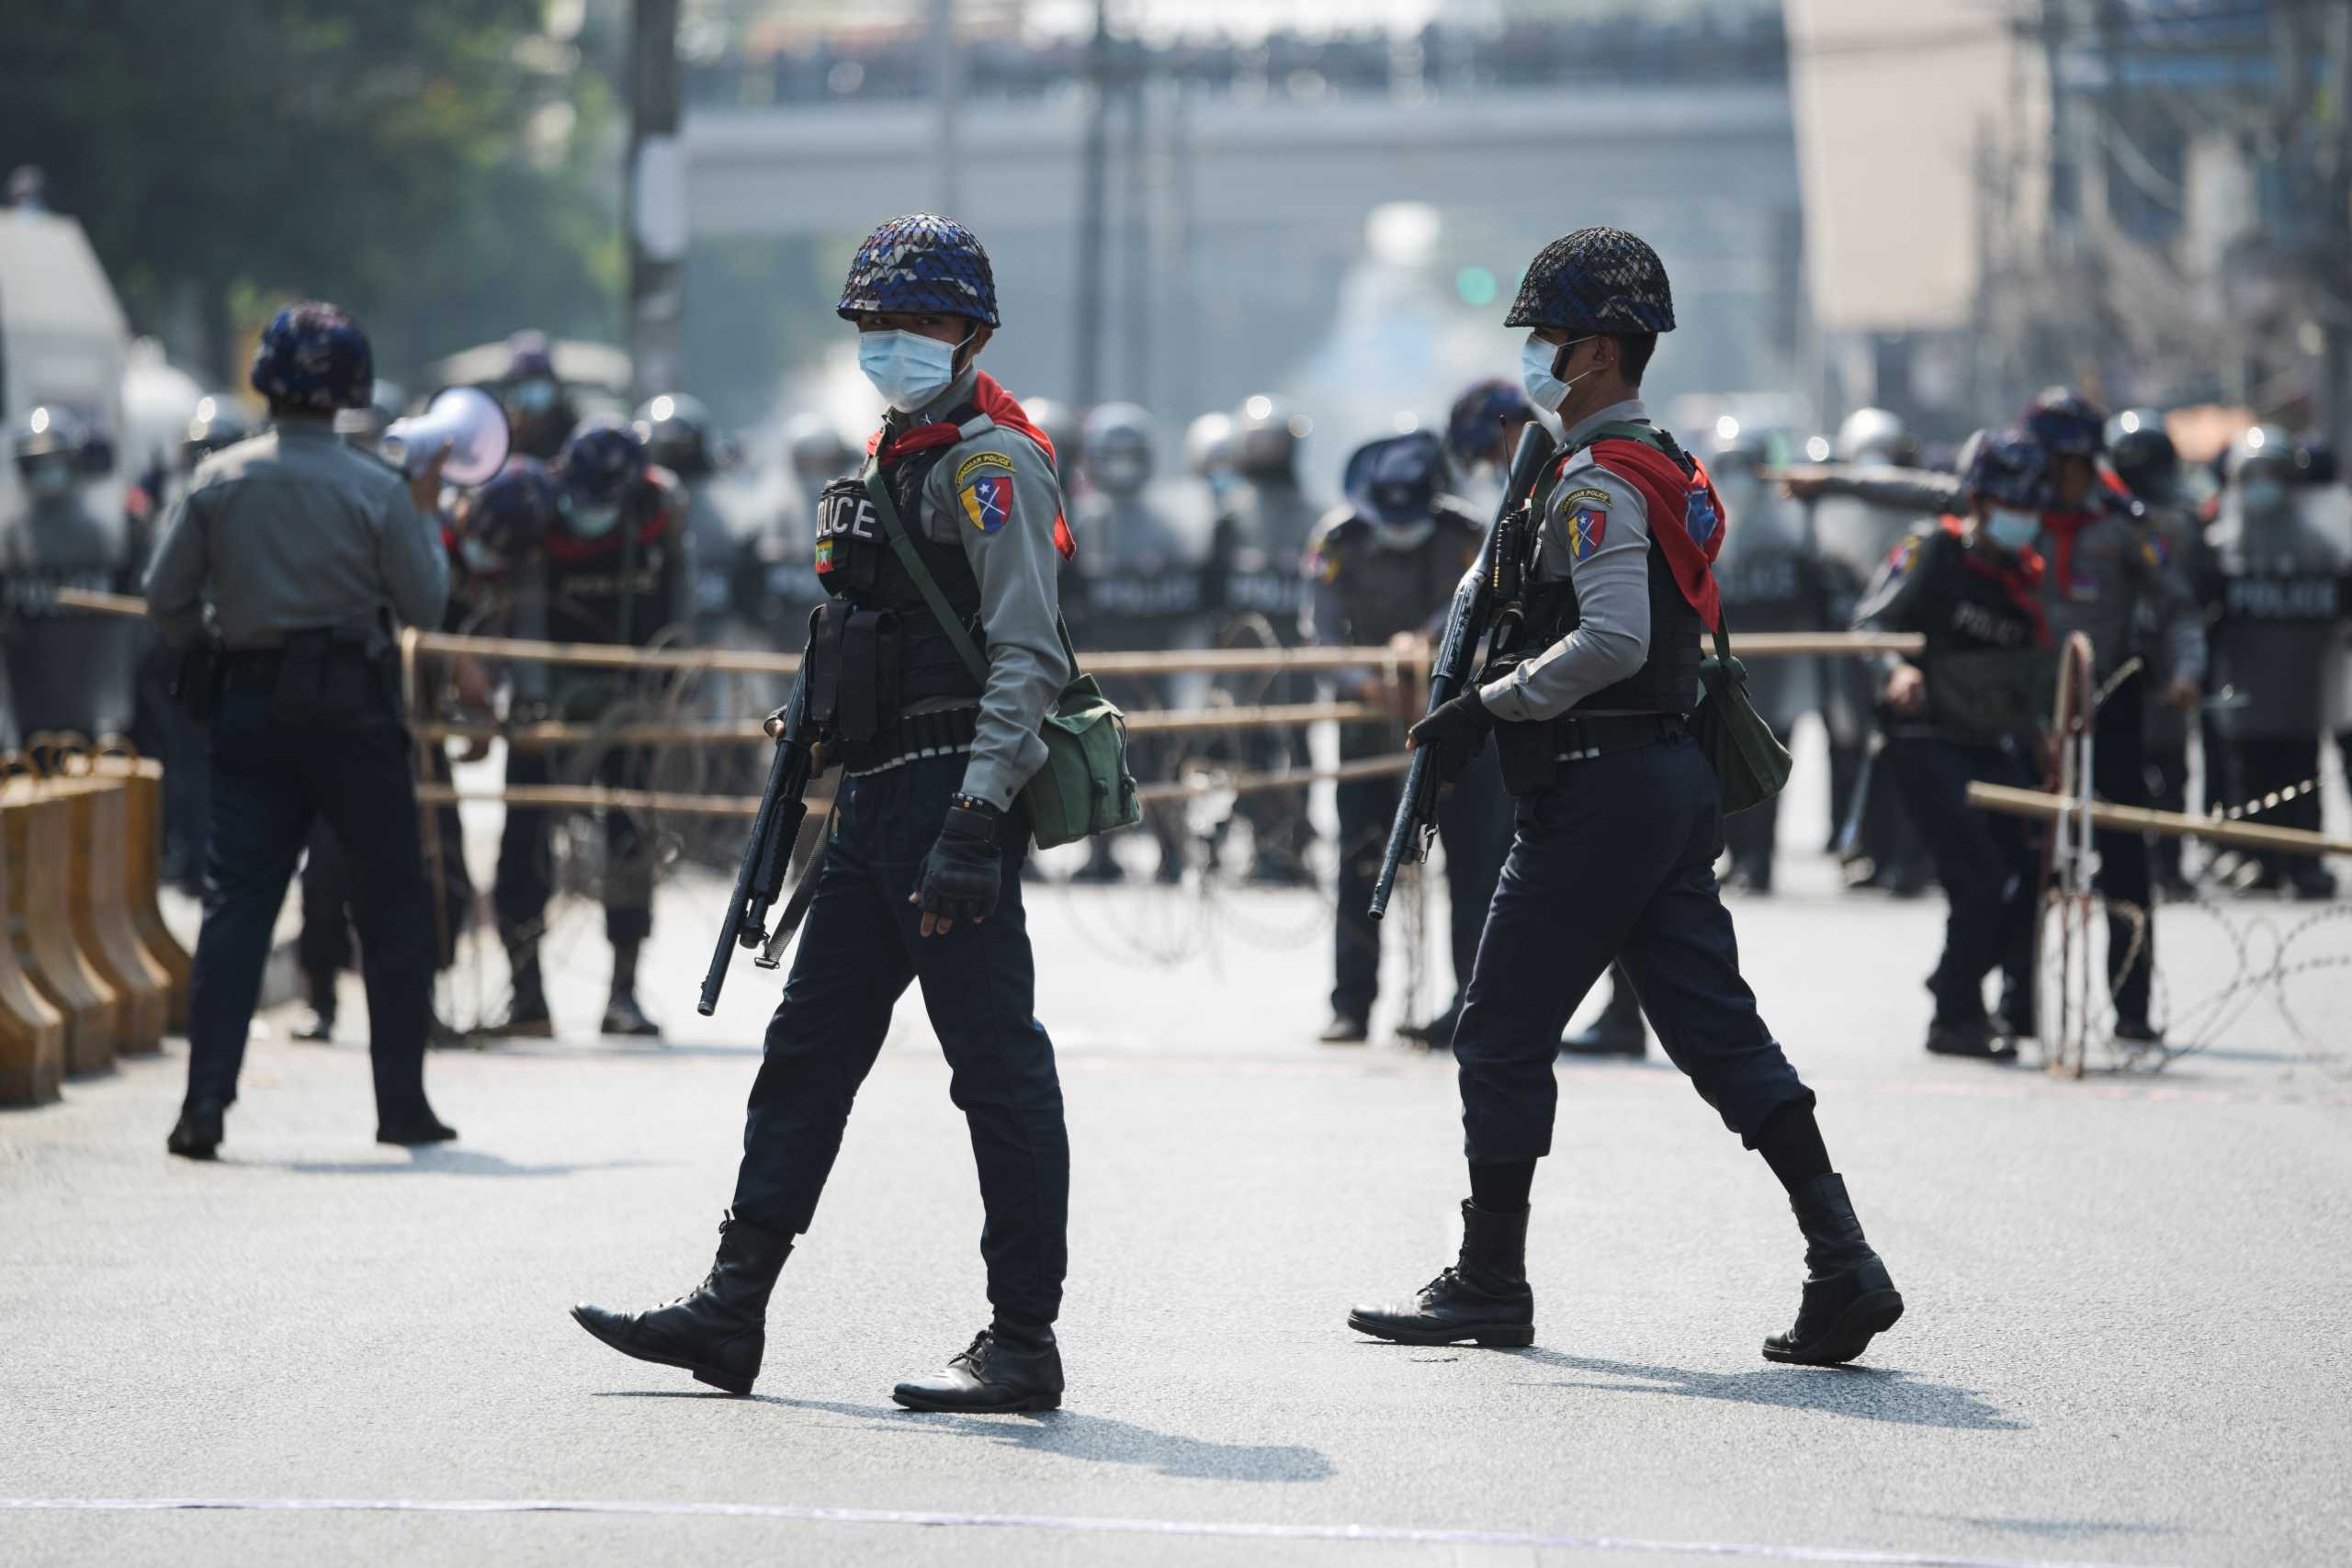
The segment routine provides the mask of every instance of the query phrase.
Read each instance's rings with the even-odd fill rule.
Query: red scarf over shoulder
[[[985,371],[976,375],[972,403],[996,424],[1014,430],[1035,442],[1052,463],[1057,460],[1051,439],[1027,415],[1020,403]],[[934,422],[910,427],[884,446],[879,429],[868,436],[865,452],[882,465],[930,448],[952,445],[965,438],[962,431],[955,423]],[[1064,513],[1057,512],[1054,525],[1054,542],[1064,560],[1075,558],[1075,539]]]

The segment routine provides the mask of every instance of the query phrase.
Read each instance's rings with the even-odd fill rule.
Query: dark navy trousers
[[[1711,766],[1690,737],[1676,738],[1563,765],[1556,784],[1518,801],[1515,833],[1485,927],[1454,1043],[1469,1160],[1477,1163],[1516,1163],[1549,1154],[1557,1092],[1555,1066],[1562,1028],[1585,994],[1612,961],[1620,961],[1665,1052],[1729,1128],[1749,1144],[1775,1109],[1814,1100],[1758,1014],[1753,994],[1740,975],[1734,931],[1712,868],[1722,849],[1720,795]]]
[[[2004,1010],[2013,1027],[2027,1031],[2034,1021],[2036,917],[2041,896],[2041,859],[2034,831],[2024,818],[1969,807],[1965,790],[1972,780],[2030,789],[2040,782],[2025,759],[1997,745],[1963,745],[1929,736],[1894,738],[1886,749],[1910,812],[1928,836],[1949,905],[1944,950],[1928,981],[1938,1024],[1965,1026],[1984,1020],[1984,980],[1996,967],[2004,974]]]
[[[1067,1264],[1068,1141],[1051,1039],[1034,1015],[1035,970],[1018,876],[1029,845],[1025,814],[1017,807],[1001,825],[1003,873],[999,905],[983,923],[958,922],[946,935],[919,936],[920,909],[909,902],[967,759],[954,755],[922,760],[844,783],[836,823],[782,1000],[766,1032],[763,1059],[751,1093],[734,1210],[755,1224],[791,1235],[808,1230],[858,1089],[876,1060],[899,998],[917,981],[951,1071],[950,1097],[967,1120],[986,1217],[980,1242],[992,1306],[1046,1322],[1057,1316]]]
[[[379,1122],[411,1119],[424,1114],[423,1065],[433,984],[433,920],[419,835],[409,734],[390,706],[350,728],[290,725],[273,716],[267,685],[232,683],[211,725],[204,909],[191,978],[188,1099],[232,1101],[274,929],[299,857],[320,819],[345,847],[369,1012],[371,1055]]]

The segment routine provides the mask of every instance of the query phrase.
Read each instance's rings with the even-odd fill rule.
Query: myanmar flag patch
[[[1603,508],[1587,507],[1573,512],[1568,518],[1568,539],[1572,560],[1580,562],[1591,558],[1601,547],[1605,537],[1608,512]]]
[[[990,535],[1001,529],[1012,516],[1013,504],[1013,478],[1008,473],[984,475],[971,479],[960,487],[959,499],[967,518],[981,533]]]

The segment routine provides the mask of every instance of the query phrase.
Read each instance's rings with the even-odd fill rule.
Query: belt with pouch
[[[252,688],[274,689],[283,663],[285,650],[281,645],[260,648],[223,649],[219,656],[220,683],[225,689]]]
[[[1669,739],[1687,732],[1687,718],[1681,714],[1654,714],[1615,715],[1555,720],[1552,727],[1558,740],[1554,759],[1559,761],[1585,761]]]

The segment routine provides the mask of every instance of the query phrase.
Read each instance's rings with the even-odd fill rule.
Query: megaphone
[[[449,455],[441,473],[452,484],[469,488],[484,483],[499,471],[510,452],[511,432],[504,412],[496,400],[478,388],[459,385],[438,392],[423,413],[392,422],[379,438],[387,457],[413,477],[428,469],[434,457],[446,449]]]

